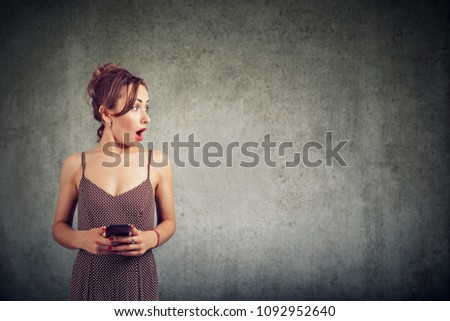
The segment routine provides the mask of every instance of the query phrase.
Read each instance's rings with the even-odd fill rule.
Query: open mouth
[[[146,129],[147,128],[143,128],[137,131],[136,132],[136,139],[140,141],[143,139],[143,133]]]

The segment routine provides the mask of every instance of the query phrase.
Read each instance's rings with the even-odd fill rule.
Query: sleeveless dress
[[[148,250],[144,255],[133,257],[114,254],[102,255],[95,255],[80,249],[75,260],[71,279],[69,300],[91,300],[114,301],[159,300],[157,272],[154,256],[152,250]],[[132,224],[140,230],[151,230],[154,226],[154,195],[150,179],[150,170],[151,150],[149,150],[148,161],[147,179],[135,187],[119,195],[114,196],[108,193],[84,176],[86,161],[85,152],[82,153],[82,177],[79,185],[78,196],[78,230],[87,230],[113,224]]]

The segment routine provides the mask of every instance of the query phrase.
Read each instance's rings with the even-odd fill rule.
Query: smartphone
[[[122,224],[120,225],[110,225],[106,226],[105,237],[108,238],[111,236],[129,236],[130,233],[132,229],[131,226],[131,224]]]

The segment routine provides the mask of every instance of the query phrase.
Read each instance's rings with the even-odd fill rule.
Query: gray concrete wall
[[[97,124],[94,120],[84,92],[95,65],[110,61],[120,64],[147,80],[150,88],[152,122],[145,143],[171,142],[177,132],[184,141],[192,132],[199,142],[217,141],[225,147],[231,142],[262,141],[268,132],[279,147],[282,141],[294,142],[284,157],[271,155],[277,166],[239,167],[239,160],[252,160],[234,151],[232,165],[214,168],[173,165],[175,202],[178,230],[173,238],[155,252],[158,265],[161,300],[381,300],[450,299],[449,202],[449,8],[444,1],[191,1],[2,1],[0,5],[1,125],[0,203],[2,246],[0,253],[1,298],[11,300],[65,300],[75,252],[62,248],[51,239],[51,227],[58,193],[59,175],[63,159],[72,152],[86,150],[95,146]],[[307,166],[286,167],[286,162],[310,140],[325,144],[325,132],[332,131],[334,146],[340,140],[349,140],[339,152],[349,166]],[[311,159],[325,158],[323,150],[312,153]],[[200,148],[194,153],[198,161],[202,155]],[[180,158],[187,160],[187,151],[182,150]],[[263,158],[263,147],[254,150]]]

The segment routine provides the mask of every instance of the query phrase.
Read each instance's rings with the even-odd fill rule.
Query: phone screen
[[[131,225],[129,224],[123,224],[119,225],[110,225],[106,227],[105,237],[107,238],[111,236],[128,236],[131,231]]]

